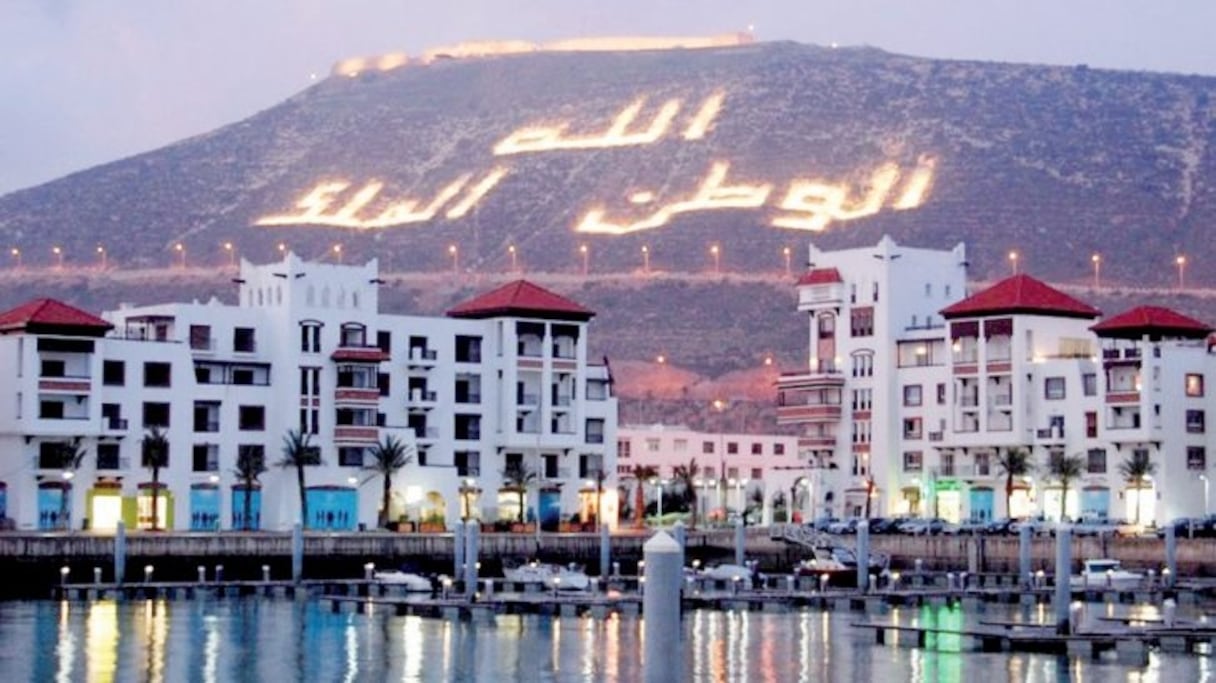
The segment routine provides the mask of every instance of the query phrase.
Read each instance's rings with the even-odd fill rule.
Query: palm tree
[[[62,490],[59,523],[60,528],[67,530],[70,525],[68,520],[71,485],[71,481],[87,456],[87,450],[80,446],[80,438],[76,437],[70,444],[66,442],[55,444],[53,468],[63,470],[64,487]]]
[[[158,513],[159,489],[159,475],[162,468],[169,467],[169,444],[166,434],[158,427],[150,427],[141,444],[143,466],[151,471],[152,479],[151,525],[153,531],[157,530],[159,525]]]
[[[763,488],[758,487],[750,490],[747,496],[747,502],[741,514],[745,525],[749,524],[750,516],[758,510],[763,510],[765,498],[765,492]]]
[[[790,511],[784,491],[778,490],[772,497],[771,502],[775,519],[778,509],[784,514],[784,521],[788,522],[792,521]]]
[[[680,483],[685,493],[685,498],[689,501],[691,513],[691,521],[690,528],[696,529],[698,516],[697,507],[697,493],[695,488],[696,480],[700,473],[700,468],[697,464],[696,459],[692,458],[687,464],[677,465],[673,470],[673,480]]]
[[[636,481],[634,492],[635,497],[634,516],[634,526],[641,529],[644,525],[645,509],[645,492],[644,487],[647,482],[659,475],[658,469],[654,466],[638,464],[632,467],[628,475]]]
[[[865,483],[865,489],[866,495],[864,511],[864,518],[868,520],[871,516],[871,506],[874,496],[874,492],[876,487],[876,483],[872,474],[867,476]]]
[[[522,458],[516,459],[509,458],[506,463],[501,473],[503,482],[503,489],[517,493],[519,502],[518,522],[522,524],[524,520],[525,500],[527,488],[537,480],[537,473],[524,464]]]
[[[1051,477],[1059,481],[1061,489],[1061,497],[1060,522],[1064,521],[1066,514],[1066,501],[1071,482],[1077,479],[1083,474],[1084,460],[1082,456],[1078,454],[1066,456],[1061,452],[1052,452],[1049,458],[1048,470]]]
[[[252,518],[252,494],[254,487],[258,485],[258,480],[261,474],[267,471],[264,452],[261,446],[245,444],[238,447],[238,455],[233,472],[234,476],[241,482],[244,488],[243,511],[243,528],[248,531],[253,529]]]
[[[1023,448],[1011,448],[997,453],[997,465],[1006,478],[1005,487],[1005,508],[1007,517],[1012,517],[1011,508],[1011,500],[1014,488],[1015,479],[1030,475],[1033,470],[1030,452]]]
[[[300,430],[289,430],[283,439],[282,458],[278,461],[277,466],[284,469],[292,468],[296,469],[300,500],[301,522],[304,527],[308,526],[307,504],[305,480],[305,466],[322,465],[319,448],[311,445],[311,434],[305,433]]]
[[[380,527],[387,528],[389,521],[389,509],[391,497],[392,478],[395,473],[413,462],[412,448],[406,445],[392,435],[386,435],[381,442],[371,449],[372,462],[363,468],[383,477],[383,492],[378,523]]]
[[[1147,450],[1134,450],[1129,458],[1119,464],[1119,471],[1131,488],[1137,492],[1136,498],[1135,513],[1136,524],[1139,525],[1141,520],[1141,499],[1140,492],[1145,486],[1146,481],[1156,473],[1156,465],[1151,459]]]

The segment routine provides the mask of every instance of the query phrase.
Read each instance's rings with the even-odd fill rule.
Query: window
[[[461,440],[476,440],[480,439],[480,415],[456,414],[454,420],[455,433],[454,438]]]
[[[115,443],[99,443],[97,446],[97,470],[114,470],[121,469],[119,451],[119,445]]]
[[[1199,446],[1188,446],[1186,451],[1187,457],[1187,469],[1193,471],[1197,470],[1200,471],[1206,470],[1206,456],[1205,447]]]
[[[851,392],[852,400],[852,410],[857,411],[869,411],[872,407],[872,389],[858,389]]]
[[[362,467],[364,463],[365,447],[339,447],[338,452],[339,466],[344,467]]]
[[[726,447],[726,451],[728,455],[737,455],[739,452],[739,443],[731,441],[733,442],[727,442]]]
[[[41,377],[56,378],[61,378],[65,376],[66,368],[66,363],[62,360],[46,359],[41,361]]]
[[[763,444],[760,442],[755,442],[751,444],[751,455],[763,455]]]
[[[852,377],[869,377],[873,375],[873,353],[857,353],[852,356]]]
[[[733,480],[738,479],[739,475],[737,467],[729,467],[727,470],[727,475],[728,479]]]
[[[366,347],[366,326],[356,323],[343,323],[340,329],[340,346],[345,347]]]
[[[193,411],[193,432],[211,433],[220,431],[220,414],[219,416],[220,404],[217,402],[205,401],[195,401]]]
[[[632,446],[630,440],[622,438],[623,439],[618,439],[617,450],[617,454],[618,460],[631,458],[631,450]]]
[[[932,294],[932,287],[931,283],[925,283],[924,288],[924,294],[926,298],[931,298]]]
[[[171,387],[171,366],[169,363],[157,362],[144,362],[144,387]]]
[[[265,411],[264,406],[253,406],[243,405],[239,406],[238,419],[238,429],[244,431],[262,431],[265,427]]]
[[[253,370],[246,368],[232,368],[231,383],[235,385],[251,385],[255,384],[255,374]]]
[[[301,408],[299,414],[299,429],[302,433],[315,435],[319,433],[319,409],[315,408]]]
[[[922,451],[909,451],[903,453],[903,470],[907,472],[918,472],[923,470],[923,456]]]
[[[61,401],[40,401],[39,417],[43,419],[64,419],[64,403]]]
[[[125,365],[124,361],[106,360],[103,363],[103,384],[110,386],[123,386],[125,382]]]
[[[1088,411],[1085,413],[1086,435],[1087,438],[1097,438],[1098,434],[1098,416],[1096,411]]]
[[[1186,410],[1186,431],[1189,433],[1205,433],[1205,415],[1203,410]]]
[[[377,332],[376,340],[377,338],[376,347],[385,353],[391,353],[391,332],[382,330]]]
[[[1097,396],[1097,377],[1096,373],[1085,373],[1082,375],[1083,389],[1083,396]]]
[[[716,478],[716,472],[715,468],[711,467],[705,467],[702,471],[702,476],[703,480],[712,480]]]
[[[936,387],[937,405],[945,405],[947,401],[947,385],[944,383],[938,383]]]
[[[1188,373],[1185,377],[1185,392],[1187,397],[1200,397],[1204,396],[1204,378],[1202,374]]]
[[[715,451],[715,445],[713,441],[703,441],[702,446],[702,453],[712,455]]]
[[[922,386],[918,384],[916,385],[905,385],[903,388],[903,405],[909,407],[922,406]]]
[[[603,471],[602,457],[597,454],[580,454],[579,463],[579,477],[585,479],[596,479]],[[551,478],[546,472],[546,478]],[[554,477],[557,475],[555,471]],[[555,463],[557,458],[554,458]]]
[[[155,403],[145,402],[143,405],[143,412],[142,419],[144,428],[158,427],[159,428],[168,428],[170,425],[170,404],[166,403]]]
[[[252,353],[256,351],[255,329],[251,328],[243,328],[239,327],[234,329],[233,342],[233,348],[235,352],[248,353]]]
[[[1049,377],[1045,379],[1045,399],[1050,400],[1061,400],[1065,398],[1065,377]]]
[[[874,320],[873,309],[869,307],[863,308],[856,308],[851,311],[851,337],[868,337],[873,335],[874,327]]]
[[[688,451],[688,443],[687,439],[675,439],[673,443],[673,451],[676,453],[684,453]]]
[[[817,317],[818,335],[820,337],[830,337],[834,335],[835,325],[835,316],[830,314],[821,314]]]
[[[192,468],[194,472],[215,472],[219,470],[219,459],[218,446],[214,444],[194,444],[192,451]]]
[[[776,456],[781,456],[785,455],[785,443],[775,443],[773,446],[773,454]]]
[[[922,418],[907,418],[903,420],[903,438],[913,440],[922,439]]]
[[[457,470],[457,475],[463,477],[474,477],[480,475],[480,453],[476,451],[456,451],[454,454],[454,464]]]
[[[211,336],[211,327],[208,325],[190,325],[189,330],[189,345],[192,350],[213,350],[214,345]]]
[[[319,378],[320,372],[320,368],[304,367],[300,367],[300,395],[315,397],[320,395]]]
[[[585,425],[586,443],[603,443],[604,437],[604,419],[587,419]]]
[[[301,351],[308,353],[316,353],[320,351],[320,342],[321,324],[316,322],[303,322],[300,324],[301,340]]]
[[[457,335],[455,340],[456,344],[455,353],[456,362],[477,363],[481,362],[481,350],[482,338],[478,336]]]
[[[1087,474],[1106,474],[1106,450],[1100,449],[1091,449],[1087,450],[1086,469]]]
[[[857,444],[868,444],[871,440],[871,423],[867,420],[852,422],[852,443]]]

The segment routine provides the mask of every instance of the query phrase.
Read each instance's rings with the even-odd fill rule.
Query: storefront
[[[995,498],[993,489],[989,487],[975,487],[970,490],[969,495],[969,520],[974,523],[986,523],[992,521],[994,514],[994,500]]]
[[[86,509],[88,510],[89,528],[100,531],[112,531],[117,528],[117,523],[123,519],[123,500],[121,482],[116,480],[98,480],[86,494]]]
[[[220,527],[220,491],[217,484],[207,483],[196,483],[191,486],[190,493],[190,531],[218,531]]]
[[[250,491],[243,486],[238,485],[232,487],[231,496],[231,510],[232,528],[236,530],[256,530],[261,529],[261,492],[260,487],[256,486]],[[246,508],[248,503],[248,512]]]
[[[355,529],[358,522],[357,507],[357,493],[354,488],[335,486],[316,486],[307,488],[306,497],[309,519],[307,526],[311,529],[337,531]]]

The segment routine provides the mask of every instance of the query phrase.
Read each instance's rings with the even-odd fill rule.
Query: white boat
[[[534,561],[514,568],[504,568],[504,578],[509,582],[527,584],[542,584],[551,589],[566,591],[580,591],[587,590],[589,586],[589,579],[585,573],[575,565],[565,566],[538,562]]]
[[[388,585],[403,587],[406,592],[433,592],[433,585],[429,578],[417,574],[396,570],[374,572],[372,576],[373,580]]]
[[[737,581],[742,588],[750,589],[752,585],[753,573],[749,567],[741,565],[725,563],[707,567],[699,572],[698,576],[703,579],[715,581],[729,582],[733,583]]]
[[[1124,570],[1118,560],[1106,559],[1091,559],[1084,561],[1082,573],[1070,577],[1071,587],[1075,589],[1096,588],[1133,589],[1142,585],[1146,577],[1142,574]]]

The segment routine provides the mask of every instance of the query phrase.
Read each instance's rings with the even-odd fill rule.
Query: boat
[[[374,581],[387,585],[402,587],[406,592],[433,592],[433,585],[429,578],[413,573],[396,570],[376,571],[372,576]]]
[[[524,584],[542,584],[548,588],[563,591],[580,591],[587,590],[590,584],[589,579],[583,570],[574,564],[564,566],[534,561],[512,568],[504,568],[504,579],[509,582]]]
[[[1070,586],[1075,589],[1096,588],[1111,588],[1123,590],[1133,589],[1142,585],[1146,577],[1142,574],[1128,571],[1122,568],[1119,560],[1107,559],[1090,559],[1084,561],[1081,574],[1070,576]]]
[[[710,581],[738,583],[742,589],[751,589],[754,574],[751,568],[741,565],[724,563],[706,567],[695,574],[699,578]]]

